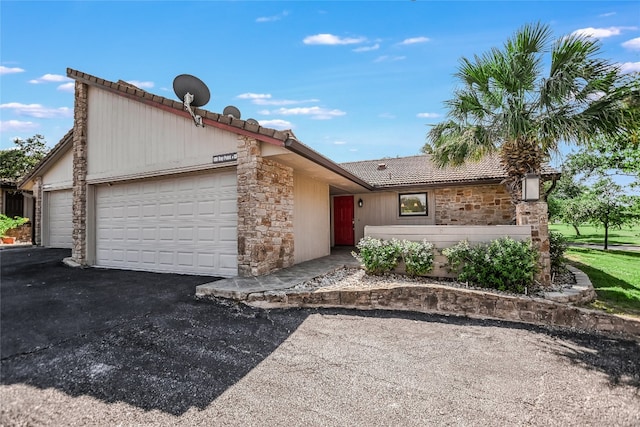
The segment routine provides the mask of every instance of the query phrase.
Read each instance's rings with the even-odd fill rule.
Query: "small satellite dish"
[[[191,107],[200,107],[208,103],[210,98],[210,92],[208,88],[201,80],[194,76],[186,74],[183,74],[176,77],[173,82],[174,93],[182,100],[185,110],[189,112],[194,121],[195,125],[204,127],[203,121],[201,116],[195,114]]]
[[[174,91],[180,100],[184,102],[187,93],[193,95],[193,98],[189,104],[194,107],[200,107],[206,105],[210,99],[210,92],[206,84],[196,77],[188,74],[181,74],[174,79],[173,84]]]
[[[223,111],[223,115],[228,116],[230,116],[236,119],[240,119],[241,118],[241,114],[239,110],[239,109],[234,106],[230,105],[230,106],[225,107]]]
[[[246,120],[246,123],[254,125],[259,125],[259,122],[256,120],[252,118],[250,118]]]

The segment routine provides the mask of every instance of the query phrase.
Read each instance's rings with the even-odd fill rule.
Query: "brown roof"
[[[507,177],[506,171],[497,156],[488,156],[477,162],[468,162],[461,166],[440,168],[435,165],[430,156],[426,155],[421,155],[344,163],[339,164],[345,169],[376,187],[403,187],[421,185],[433,185],[451,183],[470,183],[486,181],[500,181]],[[559,173],[549,166],[544,166],[543,173],[546,176]]]

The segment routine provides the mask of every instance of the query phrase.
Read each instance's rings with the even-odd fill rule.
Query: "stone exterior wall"
[[[508,225],[514,223],[515,213],[515,208],[505,186],[501,184],[486,184],[488,185],[465,186],[454,186],[435,189],[435,224],[440,225]]]
[[[72,259],[77,263],[81,265],[86,265],[87,261],[86,257],[87,253],[86,238],[87,240],[87,223],[86,219],[87,205],[87,186],[86,182],[87,172],[87,126],[88,104],[88,85],[76,81],[75,86],[75,99],[74,118],[73,141],[73,200],[72,211],[73,229],[72,236],[73,240],[72,255]]]
[[[33,227],[35,227],[34,238],[35,241],[33,243],[36,245],[42,245],[42,209],[43,195],[42,176],[36,177],[33,189],[35,208],[35,213],[33,223]]]
[[[536,275],[536,279],[542,286],[549,286],[551,281],[550,245],[548,225],[548,211],[547,202],[521,202],[516,207],[516,219],[517,225],[530,225],[532,230],[532,242],[539,252],[539,270]]]
[[[27,243],[31,243],[32,231],[32,226],[30,222],[29,222],[17,227],[9,230],[4,234],[9,237],[15,237],[17,242]]]
[[[294,265],[294,242],[293,219],[294,197],[293,170],[278,163],[261,157],[260,143],[254,139],[242,136],[238,140],[238,164],[237,168],[238,194],[238,276],[256,276],[265,275],[282,268]]]

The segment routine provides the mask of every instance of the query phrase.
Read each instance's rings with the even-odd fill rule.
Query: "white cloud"
[[[38,118],[69,118],[73,117],[73,109],[66,107],[52,108],[48,108],[38,104],[6,103],[8,104],[0,104],[0,109],[5,109],[12,110],[15,114]]]
[[[623,30],[633,30],[637,27],[620,27],[598,28],[589,27],[587,28],[579,29],[572,32],[572,35],[576,35],[593,38],[598,38],[598,39],[611,37],[616,36],[621,34]]]
[[[267,94],[247,93],[246,93],[236,96],[236,98],[241,99],[248,99],[252,100],[257,99],[269,99],[273,96],[271,94]]]
[[[4,132],[7,131],[28,131],[33,130],[39,127],[39,125],[33,122],[27,121],[10,120],[8,121],[0,121],[0,131]]]
[[[396,117],[396,115],[386,112],[378,115],[378,117],[385,119],[395,119]]]
[[[356,148],[350,148],[349,151],[352,152],[356,152],[359,150]]]
[[[334,141],[334,144],[337,145],[344,145],[348,143],[345,141]]]
[[[73,79],[71,79],[65,76],[56,74],[46,74],[36,79],[29,80],[29,83],[35,84],[46,83],[56,83],[67,82]]]
[[[364,46],[353,49],[353,52],[364,52],[377,50],[381,47],[380,46],[377,42],[375,45],[369,46]]]
[[[399,44],[404,45],[409,45],[413,44],[424,43],[430,41],[430,39],[426,37],[421,36],[421,37],[408,38],[404,40]]]
[[[279,119],[275,119],[273,120],[260,120],[259,122],[260,126],[272,128],[281,130],[288,129],[292,129],[293,127],[291,123],[291,122],[284,120]]]
[[[154,82],[148,81],[147,81],[130,80],[126,82],[129,83],[141,89],[146,89],[153,88],[154,86]]]
[[[265,109],[264,110],[260,110],[259,109],[258,114],[265,115],[269,115],[272,113],[269,110]]]
[[[384,56],[380,56],[374,60],[375,63],[386,62],[393,62],[402,60],[406,59],[406,56],[394,56],[382,55]]]
[[[636,38],[632,39],[622,43],[622,46],[627,49],[632,50],[640,50],[640,36]]]
[[[599,15],[599,17],[607,17],[616,15],[616,12],[607,12],[609,13],[604,13]]]
[[[419,113],[418,112],[417,117],[422,118],[438,118],[442,116],[440,115],[442,114],[425,112],[426,113]]]
[[[625,74],[636,72],[640,72],[640,62],[624,62],[626,63],[621,63],[619,64],[621,72]]]
[[[25,71],[24,69],[16,67],[10,67],[0,66],[0,75],[11,74],[20,73]]]
[[[270,22],[274,22],[280,20],[288,15],[289,13],[288,11],[284,11],[280,13],[280,14],[272,16],[264,17],[258,17],[255,22],[261,23]]]
[[[340,37],[335,35],[329,34],[319,34],[315,35],[304,37],[303,43],[309,45],[341,45],[358,44],[367,40],[363,37]]]
[[[60,91],[73,93],[75,90],[75,82],[69,82],[58,86],[57,89],[58,90]]]
[[[309,116],[313,119],[319,120],[323,120],[332,119],[332,118],[346,115],[346,112],[337,109],[333,109],[333,110],[315,106],[313,107],[281,108],[272,112],[273,114],[288,115],[300,115]]]
[[[278,106],[291,105],[314,102],[318,102],[318,99],[298,100],[290,100],[282,99],[284,100],[273,99],[271,94],[244,93],[235,97],[238,99],[246,99],[251,100],[252,104],[256,105],[267,106],[265,105]]]

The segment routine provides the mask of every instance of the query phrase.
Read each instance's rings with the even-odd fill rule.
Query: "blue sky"
[[[176,99],[171,86],[175,76],[185,73],[196,75],[210,87],[211,101],[203,108],[219,113],[228,105],[238,106],[244,118],[255,118],[264,126],[280,129],[291,128],[301,141],[337,162],[383,158],[418,154],[430,125],[445,118],[444,101],[450,98],[457,83],[453,77],[462,56],[471,57],[501,44],[522,25],[539,21],[550,25],[556,37],[582,30],[602,40],[605,57],[629,70],[640,71],[640,2],[634,1],[454,1],[318,2],[222,1],[172,2],[168,1],[44,2],[1,0],[0,5],[0,112],[1,118],[0,149],[13,147],[12,138],[43,134],[51,147],[72,127],[73,85],[66,77],[67,66],[111,81],[126,80],[152,93]]]

